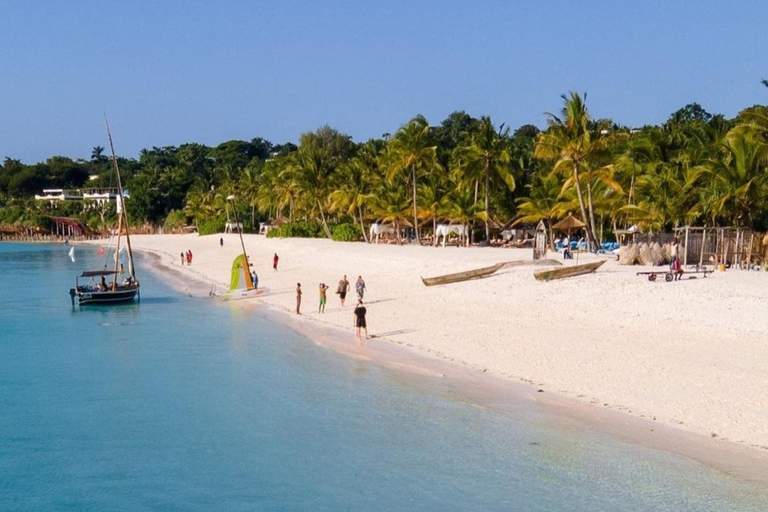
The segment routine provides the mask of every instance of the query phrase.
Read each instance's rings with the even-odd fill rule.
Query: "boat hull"
[[[70,293],[77,301],[79,305],[105,305],[125,303],[134,301],[140,288],[136,288],[124,289],[113,291],[86,291],[71,289]]]
[[[421,278],[424,285],[429,286],[441,285],[488,277],[500,270],[504,269],[530,265],[550,266],[561,265],[560,261],[552,260],[519,260],[499,263],[495,265],[463,272],[433,277]]]
[[[260,289],[248,290],[237,290],[231,291],[218,295],[213,295],[216,300],[226,301],[230,301],[250,299],[262,297],[267,293],[267,288],[258,288]]]
[[[533,273],[535,278],[540,281],[548,281],[582,275],[595,272],[598,268],[604,264],[605,260],[585,264],[569,266],[537,272]]]

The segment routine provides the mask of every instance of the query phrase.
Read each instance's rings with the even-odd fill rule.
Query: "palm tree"
[[[391,182],[395,177],[409,172],[412,189],[413,222],[417,241],[421,243],[418,229],[417,178],[418,172],[431,169],[437,165],[436,156],[436,146],[432,145],[429,125],[423,116],[418,116],[404,126],[400,128],[390,142],[390,167],[386,177]]]
[[[108,159],[104,154],[105,148],[101,146],[95,146],[92,151],[91,158],[91,162],[98,163],[104,162]]]
[[[510,154],[507,147],[509,130],[502,124],[497,132],[490,117],[484,115],[479,122],[476,129],[471,135],[467,143],[457,148],[456,153],[457,166],[467,178],[484,181],[484,194],[485,230],[486,240],[490,240],[490,229],[489,225],[490,213],[490,187],[492,179],[500,179],[512,192],[515,187],[515,181],[510,168]]]
[[[445,188],[439,180],[433,179],[425,183],[420,184],[418,190],[418,196],[421,207],[419,211],[420,218],[425,221],[432,220],[433,237],[436,233],[436,227],[437,219],[442,216],[446,207],[446,192]]]
[[[569,96],[561,95],[564,102],[561,118],[550,113],[544,113],[549,117],[547,121],[549,128],[538,136],[535,151],[536,158],[555,161],[553,172],[571,172],[583,220],[586,225],[587,238],[595,250],[599,247],[595,234],[596,226],[591,197],[591,182],[587,180],[588,206],[585,202],[582,190],[582,171],[586,170],[591,163],[605,157],[609,139],[608,137],[600,137],[600,133],[593,133],[590,127],[590,117],[585,104],[586,94],[583,98],[577,93],[572,92]]]
[[[518,198],[518,217],[514,223],[537,223],[541,220],[545,220],[548,227],[552,226],[555,220],[565,215],[569,210],[570,203],[565,200],[565,195],[558,178],[554,173],[536,175],[531,183],[527,185],[529,196]],[[554,250],[553,238],[550,236],[550,248]]]
[[[379,153],[381,148],[377,141],[369,141],[360,147],[357,155],[341,167],[341,174],[337,181],[341,183],[340,188],[332,192],[329,197],[331,201],[331,210],[343,212],[359,220],[365,242],[369,242],[364,222],[363,208],[371,199],[371,191],[376,177],[380,176],[379,167]]]
[[[743,134],[738,134],[728,138],[727,142],[722,146],[722,156],[711,163],[712,178],[722,192],[722,201],[723,210],[731,214],[734,223],[739,226],[751,223],[754,208],[763,201],[768,187],[768,145],[762,144]]]
[[[469,224],[477,220],[487,221],[482,204],[474,199],[474,194],[472,190],[459,188],[457,187],[450,192],[446,199],[446,206],[444,212],[446,216],[452,222],[458,223],[465,227],[465,229],[469,230]],[[467,236],[465,244],[469,245],[469,239]]]
[[[333,177],[332,168],[328,160],[328,155],[324,148],[309,139],[305,143],[300,145],[299,149],[296,153],[295,168],[297,181],[302,192],[310,201],[314,210],[315,206],[319,213],[324,231],[327,237],[331,239],[331,234],[324,211],[328,208],[328,199],[330,187],[330,181]]]
[[[407,225],[410,207],[409,202],[401,189],[393,185],[389,184],[381,188],[373,197],[371,201],[370,207],[374,214],[378,215],[383,223],[393,223],[395,230],[398,244],[402,243],[400,234],[401,226]]]

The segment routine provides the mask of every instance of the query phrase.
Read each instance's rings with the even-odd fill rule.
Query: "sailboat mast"
[[[234,202],[234,196],[229,196],[228,201],[231,197],[233,203],[232,205],[233,213],[235,218],[236,228],[238,231],[244,258],[243,266],[244,268],[244,279],[246,283],[246,288],[251,291],[254,287],[252,277],[251,279],[250,263],[247,256],[243,238],[242,235],[242,230],[238,219]]]
[[[124,201],[123,191],[119,169],[108,122],[105,114],[105,123],[112,157],[113,165],[116,174],[118,190],[118,199],[121,212],[119,215],[119,226],[115,268],[116,273],[118,268],[119,254],[119,245],[122,228],[122,225],[125,225],[126,233],[126,242],[128,258],[128,270],[133,281],[137,281],[133,262],[132,251],[128,230],[127,214]]]

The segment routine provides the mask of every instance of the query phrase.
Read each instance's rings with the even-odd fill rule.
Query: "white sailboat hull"
[[[266,295],[268,291],[267,287],[251,290],[236,290],[214,295],[215,300],[228,301],[251,299],[262,297]]]

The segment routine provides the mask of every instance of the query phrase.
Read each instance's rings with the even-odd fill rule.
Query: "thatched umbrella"
[[[552,230],[558,230],[565,231],[568,235],[569,239],[573,230],[579,229],[583,229],[587,226],[583,222],[574,217],[573,214],[569,213],[568,217],[559,222],[552,226]]]

